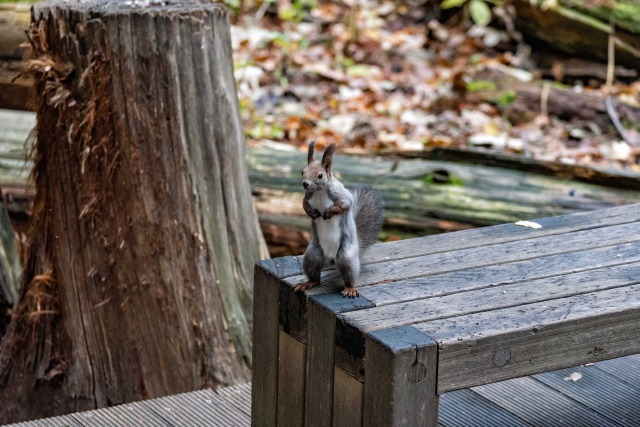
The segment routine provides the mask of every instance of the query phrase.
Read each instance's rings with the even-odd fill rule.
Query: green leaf
[[[447,9],[455,7],[459,7],[463,5],[467,0],[443,0],[441,3],[440,7],[443,9]]]
[[[481,0],[471,0],[469,5],[470,9],[469,8],[470,15],[472,19],[477,25],[481,26],[485,26],[489,24],[491,20],[491,11],[489,7],[485,1]]]
[[[466,84],[466,90],[469,92],[474,92],[486,90],[495,90],[497,86],[493,82],[486,80],[474,80]]]
[[[497,104],[501,107],[505,107],[511,105],[516,99],[517,95],[516,91],[512,90],[508,90],[499,93],[496,100]]]

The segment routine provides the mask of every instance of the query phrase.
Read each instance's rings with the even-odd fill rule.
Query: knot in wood
[[[511,357],[511,350],[507,347],[503,347],[496,350],[493,355],[492,361],[495,366],[500,367],[504,366],[510,361]]]
[[[411,366],[409,372],[408,378],[411,383],[419,383],[426,377],[427,369],[425,365],[419,361],[415,361]]]

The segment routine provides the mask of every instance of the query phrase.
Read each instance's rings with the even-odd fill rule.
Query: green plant
[[[303,20],[307,13],[314,9],[317,5],[316,0],[293,0],[290,8],[285,8],[279,11],[279,17],[286,21],[299,22]]]
[[[468,11],[469,15],[475,24],[482,26],[487,26],[490,22],[492,17],[492,13],[488,3],[499,5],[501,0],[442,0],[440,7],[443,9],[447,9],[457,7],[464,7]]]

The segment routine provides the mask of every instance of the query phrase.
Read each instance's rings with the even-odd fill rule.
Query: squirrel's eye
[[[322,179],[323,175],[324,174],[320,173],[319,172],[318,179]]]

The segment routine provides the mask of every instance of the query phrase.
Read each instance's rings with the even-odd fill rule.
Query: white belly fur
[[[315,219],[316,228],[320,245],[323,251],[325,258],[335,260],[340,243],[340,229],[339,227],[341,215],[336,215],[326,221],[321,217]],[[309,200],[309,204],[323,214],[333,203],[325,191],[316,191]]]

